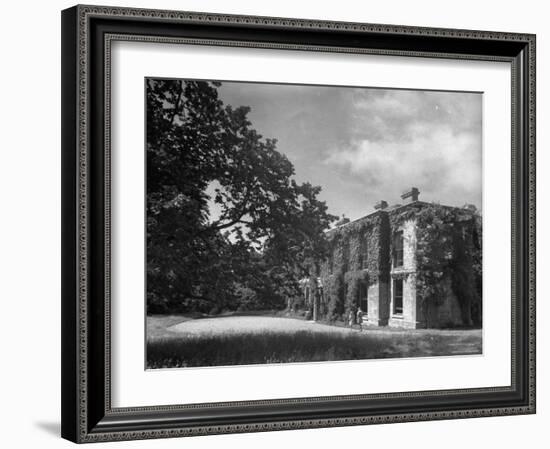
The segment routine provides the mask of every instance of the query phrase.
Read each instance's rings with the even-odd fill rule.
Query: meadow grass
[[[467,333],[460,337],[456,335],[413,332],[382,334],[371,334],[367,331],[343,333],[326,333],[306,331],[267,331],[261,334],[248,332],[225,334],[208,334],[196,336],[173,335],[150,339],[147,344],[147,368],[163,368],[240,365],[274,363],[286,363],[412,357],[452,355],[481,353],[481,339],[480,334]]]

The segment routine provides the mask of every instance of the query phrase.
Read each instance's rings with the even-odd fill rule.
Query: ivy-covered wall
[[[461,325],[468,326],[481,326],[481,275],[481,217],[474,209],[458,208],[420,202],[390,212],[390,226],[393,236],[404,222],[411,220],[415,221],[416,243],[415,255],[416,319],[422,327],[444,327]],[[391,253],[394,254],[393,237],[390,241]]]
[[[351,310],[354,314],[359,306],[361,285],[366,289],[382,280],[387,281],[389,270],[389,222],[387,213],[381,211],[331,230],[327,234],[330,244],[329,257],[321,265],[320,276],[324,287],[322,302],[326,304],[326,314],[321,317],[329,321],[346,319]]]
[[[341,225],[327,233],[330,249],[328,258],[320,263],[319,276],[323,287],[317,318],[328,321],[347,320],[351,310],[354,314],[360,305],[361,299],[368,298],[368,322],[377,325],[386,325],[391,318],[392,278],[399,275],[407,276],[407,289],[414,289],[414,311],[411,315],[414,327],[440,327],[462,325],[481,325],[481,217],[476,211],[416,201],[407,205],[387,210],[381,210],[355,221]],[[399,231],[407,221],[414,225],[414,273],[399,273],[392,270],[393,244],[395,233]]]

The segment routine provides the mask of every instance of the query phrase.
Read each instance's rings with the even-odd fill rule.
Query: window
[[[368,254],[366,250],[362,250],[364,251],[360,254],[360,269],[362,270],[366,270],[368,267]]]
[[[399,267],[403,266],[403,233],[402,231],[395,233],[394,242],[394,253],[393,266],[395,267]]]
[[[393,280],[393,314],[403,314],[403,279]]]
[[[368,315],[368,289],[367,284],[362,282],[359,287],[359,301],[360,307],[364,315]]]

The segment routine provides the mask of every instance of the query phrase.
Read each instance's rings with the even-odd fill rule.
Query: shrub
[[[340,271],[334,275],[333,274],[331,285],[329,285],[329,300],[327,306],[327,311],[326,316],[329,321],[341,320],[345,311],[345,286],[344,275],[342,271]]]

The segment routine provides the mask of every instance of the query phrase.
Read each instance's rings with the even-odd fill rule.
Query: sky
[[[455,206],[473,204],[481,210],[482,134],[482,93],[407,90],[252,83],[223,82],[218,94],[225,103],[237,107],[243,105],[251,106],[249,118],[254,128],[266,138],[277,138],[277,150],[286,155],[295,167],[297,181],[308,181],[323,188],[319,198],[326,201],[330,213],[355,219],[371,213],[376,202],[386,200],[390,205],[403,203],[400,194],[414,186],[420,190],[420,200]]]

